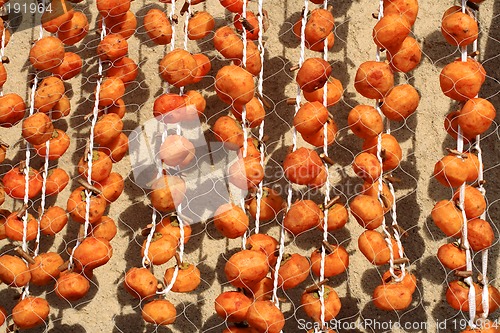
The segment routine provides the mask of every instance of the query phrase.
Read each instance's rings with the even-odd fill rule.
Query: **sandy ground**
[[[418,112],[405,123],[393,123],[390,128],[403,147],[403,163],[393,174],[403,180],[397,187],[399,224],[410,232],[403,242],[406,252],[412,263],[411,268],[419,282],[411,307],[401,313],[380,312],[370,302],[371,294],[386,267],[374,268],[357,249],[357,238],[363,229],[352,219],[345,229],[330,236],[330,241],[342,243],[351,255],[349,272],[333,278],[332,283],[342,300],[342,309],[338,317],[347,323],[362,322],[367,327],[339,331],[368,332],[390,331],[389,322],[411,325],[407,332],[436,331],[458,331],[465,316],[451,309],[445,302],[446,281],[453,279],[442,267],[435,257],[438,247],[447,240],[428,218],[435,201],[451,197],[451,192],[431,179],[434,163],[443,156],[446,147],[454,147],[454,142],[446,136],[442,125],[445,114],[457,107],[439,91],[438,75],[441,68],[459,54],[444,41],[439,30],[441,15],[454,1],[421,0],[419,17],[413,30],[425,54],[420,66],[409,76],[397,76],[398,83],[409,81],[421,92],[421,101]],[[119,233],[113,241],[114,255],[107,265],[96,270],[90,293],[82,301],[71,304],[56,297],[52,287],[31,289],[33,293],[47,298],[52,308],[47,326],[29,332],[151,332],[157,328],[145,324],[141,318],[139,303],[125,292],[122,285],[125,270],[141,265],[140,246],[144,240],[139,231],[152,220],[149,200],[131,172],[130,161],[126,158],[113,168],[127,178],[125,192],[109,209],[109,216],[118,221]],[[347,129],[347,114],[353,105],[369,102],[355,92],[352,79],[359,64],[375,57],[375,48],[370,36],[375,21],[370,15],[377,10],[378,1],[333,1],[336,23],[336,43],[328,57],[333,65],[333,74],[344,86],[343,100],[330,110],[340,129],[337,143],[328,149],[336,164],[330,168],[331,179],[336,190],[345,200],[355,195],[359,180],[354,177],[349,165],[361,148],[361,141]],[[265,119],[265,133],[270,136],[267,147],[268,158],[266,184],[285,185],[279,173],[281,163],[291,141],[292,110],[285,102],[286,98],[295,96],[296,87],[289,67],[299,61],[299,44],[290,30],[304,4],[300,1],[284,0],[265,0],[263,5],[269,14],[271,26],[265,35],[267,40],[264,70],[264,93],[274,106]],[[202,274],[203,282],[195,292],[186,295],[171,293],[166,297],[176,305],[178,316],[174,326],[158,328],[158,332],[221,332],[226,324],[214,314],[213,301],[221,291],[232,289],[226,280],[223,270],[226,259],[240,247],[240,240],[229,241],[221,237],[210,222],[193,224],[193,237],[186,246],[186,260],[196,263]],[[66,49],[80,54],[85,63],[83,73],[65,84],[72,99],[72,117],[55,122],[55,126],[66,130],[72,140],[70,148],[58,164],[72,175],[76,174],[75,165],[81,156],[90,126],[82,117],[91,111],[97,70],[95,53],[98,37],[95,31],[96,10],[94,1],[79,6],[91,20],[91,31],[81,43]],[[153,101],[165,88],[158,74],[157,66],[165,51],[165,47],[153,45],[140,27],[130,41],[130,57],[140,64],[140,72],[137,82],[127,86],[125,128],[128,133],[152,118]],[[479,42],[482,60],[489,76],[480,95],[489,99],[498,107],[500,34],[500,0],[487,0],[481,6],[480,20],[482,32]],[[29,69],[28,54],[31,40],[38,37],[39,31],[38,27],[15,32],[5,51],[12,61],[6,66],[9,77],[4,92],[18,92],[28,100],[27,79]],[[483,142],[489,220],[495,224],[499,217],[499,152],[497,124],[488,132]],[[302,332],[301,323],[309,322],[299,304],[301,290],[312,282],[312,276],[303,285],[280,296],[288,299],[281,305],[287,319],[284,332]],[[25,157],[25,143],[20,139],[20,125],[0,131],[0,137],[13,146],[0,170],[1,175]],[[41,237],[41,251],[59,251],[67,259],[66,249],[74,244],[79,226],[71,220],[67,228],[55,238]],[[210,76],[192,88],[202,90],[207,100],[207,122],[212,125],[217,117],[228,112],[228,108],[217,99]],[[294,239],[286,238],[286,251],[309,255],[322,239],[320,232],[312,231]],[[190,41],[188,47],[191,52],[202,50],[212,59],[212,76],[226,63],[214,49],[208,38],[197,43]],[[205,4],[196,6],[196,10],[206,9],[215,16],[218,28],[232,19],[215,0],[208,0]],[[19,291],[1,285],[0,290],[0,304],[11,310]],[[498,263],[498,246],[496,242],[490,254],[489,276],[493,284],[497,285]],[[148,9],[159,6],[148,1],[135,0],[131,9],[139,18],[139,25]],[[74,182],[55,199],[49,199],[47,204],[65,207],[69,192],[77,186]],[[279,237],[279,226],[275,221],[262,227],[262,232]],[[13,245],[2,239],[0,253],[12,252]],[[1,208],[14,209],[21,205],[9,199]],[[155,269],[155,273],[160,280],[170,263]],[[178,26],[176,44],[182,47],[182,30]],[[36,156],[31,162],[38,168],[43,162]],[[314,56],[318,54],[307,51],[305,56]],[[251,3],[249,8],[256,10],[256,3]],[[207,132],[207,140],[213,140],[213,136]],[[393,326],[392,332],[404,331]],[[381,327],[369,323],[376,320]],[[298,145],[307,145],[300,138]]]

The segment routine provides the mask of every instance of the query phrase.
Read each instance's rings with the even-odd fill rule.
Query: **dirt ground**
[[[396,185],[398,223],[409,232],[403,243],[406,254],[411,261],[411,270],[418,278],[418,288],[410,308],[399,313],[379,311],[370,301],[371,295],[386,267],[371,266],[357,248],[357,238],[363,230],[352,217],[344,230],[331,234],[329,240],[345,245],[350,255],[350,266],[347,272],[331,279],[330,283],[341,297],[342,308],[337,318],[349,326],[339,327],[339,332],[451,332],[459,332],[465,315],[449,308],[445,300],[446,283],[454,278],[437,260],[436,253],[439,246],[447,241],[430,219],[430,212],[437,201],[450,198],[452,192],[432,179],[434,164],[454,143],[443,128],[444,116],[458,106],[441,93],[438,76],[441,68],[458,56],[458,51],[446,43],[440,32],[441,15],[454,1],[420,0],[420,11],[413,32],[422,47],[424,56],[420,65],[408,75],[396,75],[396,83],[410,82],[422,94],[418,111],[404,123],[391,123],[391,132],[399,141],[403,150],[403,162],[393,175],[403,180]],[[53,284],[47,288],[31,288],[32,294],[45,296],[52,307],[47,325],[27,332],[171,332],[221,332],[227,324],[214,314],[214,300],[221,292],[232,289],[224,275],[224,265],[228,257],[241,247],[241,239],[228,240],[220,236],[212,222],[192,224],[193,236],[186,246],[185,260],[195,263],[201,271],[202,283],[196,291],[188,294],[169,293],[167,297],[177,308],[178,317],[174,325],[157,328],[145,324],[141,317],[139,302],[123,289],[124,271],[141,265],[141,228],[150,223],[152,211],[142,183],[131,170],[139,165],[125,158],[113,168],[127,179],[124,194],[109,207],[108,215],[117,221],[119,232],[112,242],[114,253],[109,263],[95,271],[90,292],[82,301],[71,303],[59,299],[53,291]],[[332,75],[341,81],[344,88],[343,99],[330,110],[339,128],[337,142],[328,149],[335,163],[330,170],[330,177],[335,193],[340,194],[344,202],[355,195],[360,183],[349,167],[363,143],[347,129],[347,115],[352,107],[361,103],[372,103],[355,92],[353,82],[357,67],[364,61],[375,59],[375,47],[370,36],[375,22],[371,14],[377,11],[378,0],[336,0],[332,3],[336,22],[334,47],[328,56],[333,68]],[[269,137],[266,148],[267,162],[265,183],[269,186],[284,186],[286,182],[280,172],[280,165],[292,141],[293,108],[286,105],[286,99],[296,95],[295,75],[287,69],[298,62],[300,46],[291,29],[300,15],[304,2],[296,0],[264,0],[264,7],[269,14],[270,26],[266,33],[263,92],[273,106],[266,115],[264,131]],[[99,38],[95,28],[97,12],[94,0],[75,5],[89,17],[92,29],[84,40],[66,50],[78,53],[84,61],[82,74],[68,81],[65,86],[72,102],[71,117],[54,122],[56,127],[66,130],[72,140],[68,152],[56,163],[73,176],[77,174],[75,166],[82,155],[91,124],[83,118],[92,110],[97,68],[96,48]],[[151,8],[163,8],[158,1],[134,0],[131,9],[138,17],[139,29],[129,41],[129,56],[141,66],[137,81],[127,86],[126,96],[127,112],[124,121],[126,134],[152,119],[153,101],[166,89],[158,73],[158,63],[168,49],[151,43],[141,25],[143,16]],[[500,29],[500,0],[485,0],[480,9],[480,59],[489,75],[479,95],[499,107]],[[15,92],[30,100],[26,82],[30,69],[28,56],[31,40],[38,38],[39,30],[37,26],[16,31],[4,52],[12,60],[6,67],[9,77],[3,92]],[[494,123],[482,142],[488,205],[488,219],[494,226],[498,240],[497,221],[500,217],[500,184],[498,123]],[[219,68],[228,63],[214,49],[211,37],[187,45],[192,54],[201,50],[212,59],[211,75],[189,89],[199,89],[207,99],[206,123],[213,125],[218,116],[229,113],[228,107],[217,99],[214,88],[214,78]],[[302,286],[278,295],[286,299],[281,305],[286,318],[285,332],[303,332],[310,323],[300,305],[301,291],[314,280],[311,275]],[[25,157],[25,144],[21,137],[21,125],[0,129],[0,137],[11,145],[6,161],[0,166],[0,176]],[[58,251],[66,259],[66,248],[74,246],[79,224],[72,221],[56,238],[41,237],[41,251]],[[286,252],[296,252],[308,256],[320,243],[323,235],[318,231],[311,231],[296,238],[286,237]],[[231,23],[232,18],[216,0],[207,0],[204,4],[196,5],[195,10],[208,10],[216,19],[216,27]],[[498,285],[498,241],[490,252],[488,275],[492,284]],[[0,284],[0,304],[11,310],[19,291]],[[56,198],[48,198],[48,204],[65,207],[70,191],[78,186],[75,180]],[[280,225],[275,220],[262,226],[261,231],[279,238]],[[183,39],[182,18],[176,30],[176,45],[182,47]],[[5,239],[0,244],[0,253],[12,253],[13,246]],[[165,268],[173,265],[173,261],[155,268],[156,277],[162,279]],[[17,209],[22,203],[8,199],[2,208]],[[31,162],[37,168],[44,162],[35,156]],[[256,0],[249,4],[249,10],[257,10]],[[200,198],[192,201],[195,206],[207,201]],[[476,256],[475,268],[480,269],[480,256]],[[314,52],[306,51],[306,57],[319,56]],[[298,146],[308,146],[299,136]],[[213,135],[207,132],[207,141],[213,141]],[[498,312],[490,316],[498,319]],[[295,191],[294,198],[302,195]]]

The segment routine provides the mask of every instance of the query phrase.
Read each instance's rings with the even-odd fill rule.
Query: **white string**
[[[92,177],[93,160],[94,140],[94,129],[97,122],[99,110],[99,100],[101,87],[103,79],[103,65],[102,60],[98,56],[98,73],[95,94],[95,99],[92,116],[89,138],[89,146],[87,157],[87,181],[89,184],[93,184]],[[88,234],[90,227],[90,210],[92,191],[85,189],[85,216],[83,237],[77,237],[76,243],[72,250],[70,255],[68,269],[72,269],[73,265],[74,254],[81,242]],[[100,40],[102,41],[106,35],[106,27],[105,20],[102,20],[102,25],[100,35]]]
[[[387,222],[384,214],[382,217],[382,229],[385,236],[385,240],[389,250],[390,256],[389,267],[389,271],[392,277],[396,282],[400,282],[403,278],[405,273],[404,264],[402,266],[402,273],[399,277],[395,272],[394,267],[394,255],[392,243],[392,236],[387,227]],[[383,170],[382,147],[382,133],[380,133],[377,138],[377,157],[382,171]],[[378,199],[380,204],[384,207],[384,202],[382,198],[383,192],[383,179],[382,176],[378,179]],[[383,18],[384,2],[380,0],[379,5],[378,21]],[[401,243],[400,240],[398,242],[399,235],[395,229],[394,238],[396,239],[400,255],[403,256]],[[395,199],[392,208],[393,225],[397,224],[397,219],[395,207]],[[384,115],[380,107],[380,101],[376,99],[376,109],[381,117],[384,118]],[[376,62],[381,62],[381,52],[378,46],[376,52]],[[386,119],[386,132],[390,134],[390,123],[388,119]],[[390,185],[391,189],[392,185]]]
[[[484,249],[481,254],[482,254],[482,274],[483,278],[482,282],[483,286],[482,297],[482,307],[483,309],[482,318],[485,319],[488,317],[489,311],[489,293],[488,286],[489,280],[487,276],[488,266],[488,261],[489,249]],[[481,144],[480,146],[481,136],[477,134],[475,145],[474,147],[478,154],[479,167],[478,174],[478,189],[483,196],[486,197],[486,190],[484,187],[484,166],[483,162]],[[478,51],[478,39],[475,39],[473,43],[472,50],[474,52]],[[473,16],[476,21],[478,21],[478,16],[480,12],[473,10]],[[481,215],[481,219],[486,220],[486,209]]]
[[[472,256],[467,234],[468,230],[467,226],[468,222],[465,212],[464,206],[465,188],[465,182],[460,186],[459,197],[459,205],[464,223],[463,222],[462,238],[463,246],[466,252],[466,267],[467,271],[472,271]],[[476,312],[475,291],[472,276],[465,278],[465,282],[470,286],[469,289],[468,299],[469,303],[469,325],[472,329],[476,328],[475,320]],[[464,146],[464,139],[462,129],[458,125],[457,149],[460,153],[463,152]],[[461,49],[461,60],[466,62],[468,57],[467,50],[467,46],[463,46]],[[466,14],[466,0],[462,0],[462,12]]]
[[[325,310],[324,285],[320,285],[319,294],[321,311],[320,318],[322,328],[325,328]],[[322,245],[321,249],[320,276],[319,280],[322,281],[325,279],[325,271],[326,249],[324,245]],[[328,217],[329,209],[324,209],[323,232],[323,241],[328,242]],[[326,122],[323,127],[324,134],[323,149],[323,153],[328,157],[328,122]],[[324,207],[326,207],[330,200],[330,180],[327,174],[325,188]],[[325,108],[328,106],[327,98],[328,94],[328,82],[326,82],[323,87],[323,104]],[[324,42],[323,59],[328,62],[328,38],[325,38]],[[323,6],[326,10],[328,5],[328,0],[324,0]],[[324,167],[328,175],[328,164],[324,161]]]
[[[307,22],[308,6],[308,0],[304,0],[304,6],[302,20],[301,34],[300,51],[299,67],[303,64],[305,57],[305,26]],[[275,268],[275,272],[278,272],[280,267],[281,261],[283,257],[285,244],[285,237],[286,237],[284,225],[282,220],[280,234],[280,240],[279,247],[278,256]],[[277,295],[278,285],[278,275],[280,274],[275,274],[273,284],[273,295],[272,300],[277,307],[279,307],[279,299]],[[288,180],[288,186],[287,205],[285,215],[289,210],[291,206],[293,194],[292,186]],[[301,96],[301,90],[299,85],[297,85],[296,101],[295,110],[295,116],[300,108]],[[297,148],[297,132],[295,128],[296,127],[292,127],[293,138],[293,142],[292,151],[295,151]]]
[[[247,142],[249,135],[249,130],[247,122],[247,116],[246,105],[242,105],[242,119],[243,141],[243,149],[242,158],[247,157],[248,149],[248,142]],[[243,32],[242,31],[243,47],[243,51],[242,64],[243,68],[246,68],[247,62],[247,32],[246,28],[244,24],[242,24]],[[246,248],[246,243],[249,232],[248,228],[242,236],[242,249],[245,250]],[[246,19],[247,15],[247,2],[243,0],[243,5],[241,17]],[[240,200],[240,205],[243,210],[245,210],[245,199],[243,196]]]
[[[7,28],[4,24],[4,28],[2,32],[1,41],[0,56],[3,58],[5,55],[5,51],[6,33]],[[4,95],[3,91],[3,87],[4,86],[0,87],[0,96],[2,96]]]
[[[25,178],[25,191],[23,200],[24,206],[29,208],[29,188],[30,170],[31,148],[31,144],[27,141],[26,145],[25,162],[26,160],[24,172]],[[23,220],[23,226],[22,249],[23,251],[28,253],[27,231],[29,214],[27,208],[22,218]],[[34,113],[34,105],[35,95],[39,80],[37,72],[35,72],[35,76],[34,78],[33,85],[31,88],[30,101],[29,116],[32,116]],[[22,294],[21,299],[25,299],[29,294],[29,283],[24,288]],[[43,29],[40,24],[39,39],[43,38]],[[2,49],[4,46],[4,37],[2,37]],[[27,263],[27,262],[23,259]]]
[[[258,48],[261,60],[261,69],[259,75],[257,84],[257,88],[258,96],[263,98],[263,88],[264,62],[265,48],[263,42],[263,33],[264,27],[263,20],[264,16],[263,9],[263,0],[258,0],[258,22],[259,26],[258,41]],[[263,194],[263,182],[259,182],[256,198],[256,207],[255,228],[255,232],[257,235],[260,231],[261,202]],[[259,149],[260,153],[260,163],[263,168],[265,168],[264,161],[264,144],[263,142],[265,121],[264,123],[265,116],[259,127],[259,134],[258,138],[260,143]],[[259,99],[259,101],[264,108],[262,100]]]

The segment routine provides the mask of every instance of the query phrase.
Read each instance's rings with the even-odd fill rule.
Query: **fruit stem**
[[[328,254],[331,254],[335,252],[335,249],[333,248],[331,244],[330,244],[325,240],[323,240],[322,243],[325,248],[325,252]]]
[[[80,178],[76,181],[86,189],[95,193],[100,194],[103,192],[94,186],[88,183],[85,179]]]
[[[69,267],[69,260],[65,261],[62,265],[61,264],[58,268],[59,271],[62,272],[66,271]]]
[[[469,57],[473,58],[477,57],[480,53],[480,51],[478,50],[475,51],[469,54]]]
[[[172,19],[171,17],[172,22],[175,22],[173,23],[178,24],[178,16],[176,14],[172,15]]]
[[[314,284],[315,285],[310,286],[305,289],[305,293],[311,293],[319,291],[321,286],[325,284],[330,281],[327,279],[325,279],[319,282]]]
[[[4,55],[1,59],[1,63],[4,64],[9,64],[10,62],[10,61],[9,57],[5,56]]]
[[[18,211],[17,216],[20,219],[25,215],[26,211],[28,208],[28,207],[26,204]]]
[[[245,17],[241,16],[239,19],[239,20],[245,28],[245,29],[251,33],[254,33],[255,28],[254,27]]]
[[[399,259],[394,259],[393,262],[395,265],[405,264],[409,264],[409,262],[410,262],[408,258],[397,258]]]
[[[383,179],[391,183],[400,183],[402,180],[400,178],[392,176],[393,175],[384,175]]]
[[[468,158],[467,154],[466,154],[462,152],[457,151],[459,150],[448,148],[445,149],[449,152],[449,153],[457,156],[463,159],[464,159]]]
[[[180,11],[180,15],[182,16],[186,13],[184,12],[187,12],[189,8],[189,4],[188,1],[185,1]]]
[[[286,100],[286,104],[292,106],[296,104],[296,98],[289,98]]]
[[[265,96],[261,96],[263,95],[259,93],[257,96],[258,98],[261,102],[266,108],[271,109],[271,105],[269,103],[264,97]]]
[[[142,229],[141,234],[143,236],[148,236],[153,226],[153,224],[149,224],[144,228]]]
[[[407,231],[397,224],[392,226],[394,227],[393,228],[397,230],[400,235],[404,237],[408,237],[408,235]]]
[[[15,249],[15,250],[19,256],[26,260],[27,262],[31,264],[35,264],[35,261],[31,255],[30,255],[20,247],[18,245]]]
[[[86,236],[85,233],[85,228],[84,224],[81,224],[79,230],[78,234],[77,238],[78,236],[78,241],[81,243],[85,237]]]
[[[330,165],[333,165],[334,163],[334,161],[328,156],[325,155],[327,154],[322,153],[321,152],[320,157],[323,161],[324,162]]]
[[[176,253],[175,256],[177,266],[181,267],[183,263],[180,257],[179,253]]]
[[[300,69],[300,65],[296,64],[298,65],[295,65],[291,67],[290,67],[289,71],[292,72],[297,70]]]
[[[90,150],[90,140],[88,139],[87,138],[84,152],[83,160],[84,162],[88,162],[88,157]]]
[[[466,4],[468,7],[472,9],[472,10],[479,11],[479,6],[476,4],[470,1],[467,1]]]
[[[24,173],[24,171],[26,167],[26,162],[27,161],[24,160],[20,161],[19,166],[19,171],[22,173]]]
[[[340,196],[336,196],[333,198],[325,205],[324,210],[328,210],[332,207],[340,200]]]
[[[462,278],[467,278],[472,276],[472,271],[457,271],[457,269],[454,273],[454,275]]]
[[[0,140],[0,146],[3,147],[8,148],[11,146],[9,145],[1,139]]]

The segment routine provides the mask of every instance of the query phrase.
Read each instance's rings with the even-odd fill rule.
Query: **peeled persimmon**
[[[124,287],[133,297],[142,299],[152,297],[156,294],[158,282],[154,275],[153,275],[149,269],[141,267],[140,268],[134,267],[127,271],[125,275]]]
[[[376,265],[384,265],[390,261],[390,250],[386,241],[384,235],[377,231],[373,230],[367,230],[361,234],[358,239],[358,247],[365,257],[372,263]],[[391,238],[392,250],[394,258],[395,259],[399,258],[398,246],[395,240]]]
[[[12,93],[8,93],[0,97],[0,127],[11,127],[18,123],[24,116],[26,109],[26,105],[22,97],[16,94]]]
[[[206,11],[200,11],[195,13],[190,18],[188,22],[187,33],[188,31],[188,38],[192,40],[197,40],[201,39],[205,37],[214,29],[215,25],[215,21],[212,15]]]
[[[294,118],[293,123],[295,127],[298,132],[304,135],[313,134],[317,132],[322,129],[324,124],[328,119],[329,113],[325,106],[319,102],[307,102],[302,105],[299,109]]]
[[[185,195],[186,189],[186,185],[183,179],[179,177],[175,176],[165,175],[154,182],[152,186],[151,198],[151,202],[154,207],[158,210],[162,212],[166,212],[173,211],[183,200]]]
[[[341,81],[335,78],[330,77],[327,82],[324,86],[318,89],[311,92],[304,92],[304,96],[307,101],[312,102],[319,102],[323,104],[324,100],[324,89],[327,88],[326,106],[330,107],[334,105],[339,102],[342,97],[343,93],[343,87]]]
[[[456,155],[450,154],[445,156],[435,164],[434,171],[434,177],[443,185],[449,187],[458,187],[462,185],[467,179],[469,173],[466,172],[464,159]]]
[[[248,217],[245,213],[242,208],[231,203],[221,205],[215,212],[214,215],[214,225],[219,232],[224,236],[232,239],[243,236],[243,235],[248,229],[249,225],[249,221]]]
[[[255,284],[266,276],[269,270],[267,256],[262,252],[250,250],[243,250],[232,255],[226,263],[224,270],[227,279],[233,286],[242,288],[245,287],[250,287]]]
[[[232,65],[222,67],[217,73],[215,80],[215,85],[217,96],[225,103],[230,105],[234,103],[240,105],[250,102],[254,96],[255,90],[255,85],[253,77],[248,71],[238,66]]]
[[[380,201],[376,198],[366,195],[360,194],[355,197],[350,203],[350,210],[353,215],[360,225],[365,228],[371,230],[378,228],[382,224],[384,216],[384,211]]]
[[[392,70],[406,73],[416,68],[420,62],[422,57],[422,52],[420,46],[416,40],[412,36],[407,36],[404,40],[400,46],[387,51],[387,59]]]
[[[48,153],[48,160],[56,160],[60,158],[66,151],[69,147],[70,143],[70,139],[68,135],[63,131],[59,129],[55,129],[52,134],[51,138],[48,140],[50,149],[47,149],[47,141],[39,145],[35,145],[36,153],[40,156],[45,158]]]
[[[263,187],[262,197],[260,199],[260,206],[259,217],[260,221],[269,221],[273,220],[282,209],[284,201],[278,192],[271,188]],[[256,220],[257,212],[258,199],[255,195],[250,201],[248,210],[251,216]]]
[[[383,133],[381,137],[382,159],[383,171],[388,171],[396,169],[399,165],[402,158],[402,150],[398,142],[394,136],[390,134]],[[371,137],[373,138],[366,139],[363,144],[363,151],[365,151],[375,155],[377,154],[378,137]]]
[[[392,88],[383,99],[383,103],[381,109],[385,116],[391,120],[399,121],[403,121],[413,114],[416,110],[418,106],[420,101],[420,97],[416,89],[412,86],[408,84],[404,84]]]
[[[42,324],[47,320],[50,310],[50,306],[46,300],[38,297],[31,296],[27,296],[16,304],[12,310],[12,318],[16,326],[20,329],[26,329],[33,328]]]
[[[467,230],[468,234],[467,236],[470,246],[473,251],[478,252],[488,248],[492,245],[495,239],[494,232],[490,224],[486,221],[479,218],[468,221],[467,226]]]
[[[284,254],[280,267],[278,271],[278,286],[285,290],[294,288],[306,280],[309,275],[309,271],[311,266],[309,260],[305,257],[299,254],[296,253],[292,254]]]
[[[60,277],[57,280],[55,291],[56,295],[62,299],[69,301],[74,301],[78,300],[82,298],[87,294],[90,289],[90,284],[88,279],[84,276],[76,272],[66,271],[61,273]]]
[[[357,92],[367,98],[374,99],[382,99],[394,85],[394,75],[389,65],[385,62],[367,61],[360,65],[356,73],[354,86]]]
[[[383,129],[383,124],[382,117],[374,107],[367,105],[358,105],[349,112],[348,119],[348,125],[351,130],[355,135],[364,139],[374,137],[381,133]]]
[[[66,225],[68,221],[68,217],[66,211],[62,208],[58,206],[53,206],[46,209],[40,220],[40,228],[42,233],[46,235],[53,236],[61,231]]]
[[[465,186],[464,191],[464,210],[467,218],[469,219],[478,218],[485,212],[487,205],[484,195],[476,187],[470,186]],[[460,199],[460,188],[455,191],[453,196],[453,200],[457,203]]]
[[[462,47],[473,43],[478,37],[479,29],[477,21],[470,15],[461,11],[460,8],[452,7],[443,16],[441,27],[441,31],[444,37],[449,44]]]
[[[113,202],[117,200],[122,193],[124,189],[124,182],[123,178],[119,173],[115,172],[111,172],[108,177],[101,181],[94,184],[94,186],[98,188],[101,192],[101,196],[108,202]]]
[[[18,166],[8,171],[4,174],[3,179],[3,186],[6,194],[16,199],[24,199],[25,193],[26,181],[25,172],[20,170],[22,169]],[[37,196],[41,192],[42,188],[42,177],[38,171],[32,168],[30,168],[28,172],[28,198],[31,199]]]
[[[150,262],[154,265],[160,265],[164,264],[174,257],[178,244],[178,240],[174,236],[167,234],[163,234],[155,232],[152,238],[148,248],[148,252],[147,256]],[[144,256],[146,255],[147,240],[144,240],[141,250],[141,255]]]
[[[345,271],[349,265],[349,255],[343,246],[339,245],[329,245],[333,250],[333,252],[326,251],[325,255],[324,268],[324,277],[327,278],[339,275]],[[321,249],[319,249],[312,252],[310,259],[312,264],[311,265],[311,270],[315,276],[320,276],[321,270],[321,262],[322,258]]]
[[[441,70],[440,77],[440,85],[441,89],[446,96],[455,100],[462,101],[466,101],[477,96],[486,77],[486,73],[482,65],[478,62],[471,58],[468,58],[467,61],[461,61],[461,59],[456,60],[447,65]]]
[[[69,181],[69,176],[66,171],[60,168],[55,168],[49,170],[47,178],[46,187],[46,196],[55,195],[61,192],[68,185]]]
[[[34,263],[28,266],[30,270],[31,276],[31,283],[38,286],[43,286],[48,284],[56,280],[59,276],[61,272],[58,268],[65,262],[58,253],[52,252],[47,252],[45,253],[40,253],[38,256],[34,257]]]
[[[220,294],[215,300],[215,310],[218,316],[226,320],[232,322],[241,322],[245,320],[247,312],[252,303],[252,300],[240,292],[233,291],[229,291]]]
[[[47,36],[40,39],[34,43],[30,51],[29,59],[34,68],[41,70],[50,70],[57,67],[61,65],[63,61],[65,53],[64,46],[61,40],[56,37],[51,36]]]
[[[234,163],[229,166],[228,172],[229,182],[239,188],[245,190],[255,188],[261,183],[264,177],[264,169],[261,164],[259,159],[252,157],[248,156],[243,158],[238,158]]]
[[[246,241],[246,248],[250,250],[262,252],[267,256],[267,260],[270,267],[275,267],[278,257],[276,253],[276,249],[278,246],[278,241],[271,236],[264,234],[258,233],[260,234],[253,234],[248,237]]]
[[[323,165],[322,161],[316,151],[302,147],[288,154],[283,163],[283,167],[286,178],[292,182],[301,185],[308,185],[312,183],[322,170]]]
[[[411,26],[406,17],[398,13],[387,13],[378,21],[373,30],[372,36],[376,45],[381,48],[388,50],[399,48],[403,42],[410,32]]]
[[[186,138],[180,135],[168,135],[165,139],[160,148],[159,154],[161,159],[166,165],[174,167],[185,167],[191,163],[195,157],[195,148],[193,144]]]
[[[412,293],[404,284],[400,283],[392,283],[390,284],[382,284],[376,287],[374,291],[372,296],[374,304],[377,308],[387,311],[403,310],[409,307],[411,303],[412,299]]]
[[[440,246],[437,253],[437,257],[440,262],[447,268],[451,270],[464,270],[466,267],[466,255],[465,250],[461,248],[458,244],[451,243],[447,243]]]
[[[236,150],[243,146],[244,136],[242,128],[240,124],[234,119],[228,116],[220,116],[216,121],[212,128],[215,135],[215,137],[218,141],[223,142],[225,147],[232,150]]]
[[[153,8],[148,11],[144,17],[144,27],[150,39],[155,43],[159,45],[165,45],[171,43],[172,33],[172,26],[165,12],[157,8]]]
[[[38,112],[24,119],[22,125],[22,135],[25,140],[34,145],[39,145],[44,143],[49,140],[52,136],[54,129],[53,124],[50,118],[44,113]]]
[[[378,159],[375,155],[366,152],[362,152],[355,157],[353,162],[352,167],[357,176],[361,178],[366,182],[370,182],[373,183],[377,181],[382,174],[382,168]]]
[[[19,212],[14,212],[8,216],[4,225],[5,229],[5,233],[7,237],[12,241],[21,241],[25,239],[29,241],[36,239],[37,233],[38,224],[36,219],[32,215],[28,213],[26,217],[26,222],[24,222],[24,214],[20,217],[18,216]]]
[[[67,204],[67,210],[73,220],[79,223],[84,223],[86,219],[86,205],[87,207],[86,199],[86,195],[84,187],[77,187],[71,194],[68,199]],[[102,196],[96,195],[90,195],[89,220],[90,223],[94,223],[100,220],[102,217],[106,208],[106,200]]]
[[[292,204],[288,211],[285,215],[283,222],[283,224],[286,230],[294,235],[297,235],[306,231],[317,227],[323,222],[324,216],[323,211],[319,208],[317,204],[311,200],[299,200]]]
[[[169,83],[177,87],[181,87],[192,83],[197,72],[197,62],[189,52],[178,48],[166,54],[160,62],[159,69],[160,76]]]
[[[92,270],[107,263],[111,259],[113,252],[112,248],[109,241],[103,238],[94,237],[90,236],[91,237],[86,237],[74,251],[75,268],[77,271],[82,272],[85,270]]]
[[[460,238],[462,234],[463,220],[462,213],[455,205],[453,201],[443,200],[436,203],[432,211],[431,215],[433,220],[436,225],[446,236],[451,237]]]
[[[31,278],[31,274],[29,269],[24,261],[18,257],[5,254],[0,256],[0,281],[10,286],[19,288],[24,286],[28,284]]]
[[[464,137],[470,140],[474,140],[476,136],[484,133],[491,125],[496,116],[496,110],[492,103],[485,99],[481,98],[472,98],[466,102],[460,111],[457,117],[459,125],[463,132]]]
[[[285,319],[283,314],[280,309],[275,306],[273,302],[265,300],[253,302],[247,313],[246,321],[250,324],[251,327],[255,328],[257,332],[278,333],[282,330],[285,324]]]
[[[174,292],[185,293],[193,291],[198,287],[201,282],[201,274],[198,268],[193,264],[182,262],[178,267],[178,273],[176,278],[172,285],[172,291]],[[165,285],[170,285],[174,279],[174,275],[175,267],[171,267],[166,270],[164,277],[164,281]]]
[[[330,64],[324,60],[320,58],[309,58],[305,60],[298,72],[296,78],[296,82],[304,92],[312,92],[324,86],[328,79],[332,71],[332,68]]]
[[[89,30],[89,23],[87,17],[83,12],[79,11],[75,11],[73,17],[68,21],[63,24],[59,29],[57,33],[58,38],[66,45],[73,45],[77,43],[83,39],[87,34]]]
[[[94,181],[99,182],[105,179],[110,175],[112,168],[112,162],[108,155],[103,152],[94,150],[92,154],[92,162],[91,179]],[[78,171],[81,176],[87,177],[89,170],[88,162],[84,160],[83,156],[78,163]]]
[[[173,304],[169,301],[165,299],[157,299],[145,304],[142,310],[142,316],[145,321],[157,325],[165,326],[174,323],[176,318],[176,309]]]
[[[419,9],[418,0],[383,0],[383,15],[394,14],[398,14],[404,16],[412,26],[415,23]]]
[[[322,306],[318,291],[310,292],[305,291],[302,295],[301,300],[301,304],[305,312],[308,316],[316,322],[321,323],[322,314]],[[331,321],[337,316],[340,311],[341,307],[341,302],[335,290],[332,287],[324,285],[324,317],[325,321]]]

